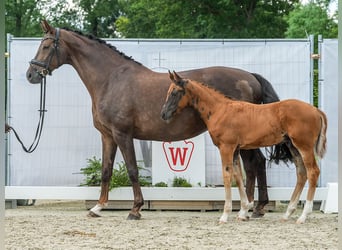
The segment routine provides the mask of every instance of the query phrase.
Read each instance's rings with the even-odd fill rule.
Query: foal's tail
[[[278,165],[280,161],[282,161],[287,164],[288,162],[292,162],[293,160],[293,156],[292,156],[288,147],[285,143],[281,143],[271,147],[267,150],[268,160],[270,161],[274,161]],[[256,73],[252,73],[253,76],[257,79],[261,86],[262,90],[262,103],[267,104],[265,103],[270,103],[280,101],[280,100],[271,83],[262,76]]]
[[[315,147],[315,151],[318,157],[319,156],[320,158],[324,158],[323,157],[326,152],[326,140],[327,122],[327,118],[325,114],[325,113],[318,109],[317,109],[319,113],[321,122],[321,126],[320,133],[318,136]]]

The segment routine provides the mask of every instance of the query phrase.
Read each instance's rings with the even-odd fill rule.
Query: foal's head
[[[169,70],[169,76],[172,81],[168,91],[167,94],[166,100],[162,108],[161,115],[162,119],[168,122],[170,121],[175,114],[180,112],[181,110],[187,106],[189,102],[185,87],[188,82],[188,80],[182,78],[174,71],[172,74]]]

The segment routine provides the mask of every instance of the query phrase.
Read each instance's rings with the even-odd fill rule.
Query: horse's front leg
[[[133,139],[130,135],[124,134],[117,134],[116,137],[118,144],[126,164],[127,172],[128,170],[128,175],[132,184],[133,191],[134,197],[134,202],[133,207],[127,218],[129,220],[137,220],[141,218],[140,209],[144,205],[144,201],[139,181],[139,174],[137,164],[134,147]]]
[[[116,144],[110,136],[107,136],[103,134],[102,137],[102,164],[101,187],[101,192],[99,200],[96,206],[91,209],[89,213],[89,216],[94,217],[99,217],[100,215],[100,211],[106,206],[108,202],[109,188],[113,170],[113,164],[117,149],[117,145]]]

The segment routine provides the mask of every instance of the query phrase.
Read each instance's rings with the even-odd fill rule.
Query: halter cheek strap
[[[47,37],[42,40],[50,39],[54,40],[54,46],[50,51],[47,61],[39,61],[35,59],[33,59],[29,62],[31,65],[35,65],[40,67],[43,68],[41,71],[36,70],[40,75],[44,77],[48,74],[51,75],[52,71],[50,68],[50,64],[55,53],[57,58],[57,62],[58,66],[60,64],[59,55],[59,45],[60,29],[58,28],[56,28],[56,33],[55,37]]]

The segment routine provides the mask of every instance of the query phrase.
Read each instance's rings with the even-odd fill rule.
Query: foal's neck
[[[197,82],[190,81],[186,84],[188,92],[190,99],[190,105],[194,107],[198,111],[202,119],[205,123],[208,119],[209,121],[210,116],[214,114],[218,107],[224,103],[231,101],[215,90],[207,86]]]

